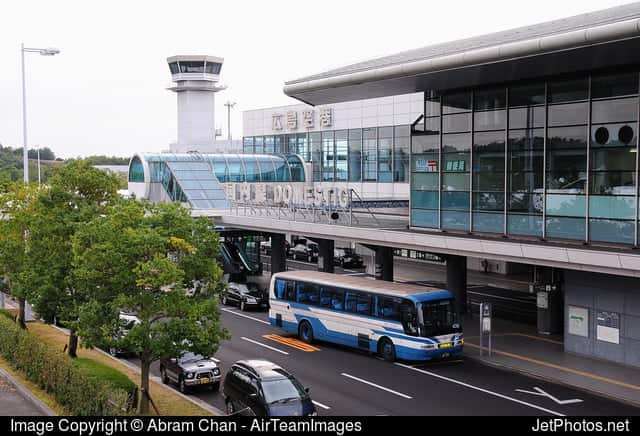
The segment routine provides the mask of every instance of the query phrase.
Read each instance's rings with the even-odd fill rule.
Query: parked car
[[[214,360],[192,352],[186,352],[175,358],[160,359],[160,371],[162,382],[167,385],[170,382],[176,383],[180,392],[185,393],[189,388],[196,387],[208,387],[216,392],[219,388],[221,379],[222,378],[220,369],[218,365]]]
[[[227,305],[238,305],[242,312],[251,308],[264,309],[268,308],[268,292],[262,289],[255,283],[244,283],[230,282],[225,290],[222,292],[221,297],[222,304]]]
[[[269,239],[265,241],[262,241],[261,245],[261,249],[264,254],[267,255],[271,255],[272,250],[271,245],[271,239]],[[285,247],[285,255],[289,257],[291,246],[290,248],[290,243],[285,239],[284,243]]]
[[[239,361],[232,365],[225,377],[223,384],[223,393],[228,414],[263,416],[313,416],[317,415],[316,409],[309,395],[309,389],[304,387],[294,376],[281,367],[269,361],[260,359],[261,360],[245,360]]]
[[[115,338],[116,340],[121,339],[128,334],[128,333],[135,325],[140,324],[140,319],[135,315],[124,312],[119,312],[119,327]],[[123,355],[128,355],[132,351],[114,346],[107,346],[105,347],[111,356],[116,357]]]
[[[342,267],[354,267],[358,268],[363,266],[363,260],[360,255],[356,254],[354,250],[348,247],[342,248],[334,248],[334,265],[338,265]]]
[[[314,262],[318,260],[319,249],[317,244],[309,241],[299,242],[291,249],[291,255],[294,260],[305,260],[309,262]]]

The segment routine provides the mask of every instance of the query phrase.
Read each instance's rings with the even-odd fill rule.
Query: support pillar
[[[467,258],[464,256],[448,255],[446,258],[446,266],[447,288],[450,291],[454,294],[456,309],[457,314],[467,314]]]
[[[375,249],[374,263],[375,261],[375,270],[374,274],[376,280],[393,281],[394,277],[394,262],[393,247],[377,246]]]
[[[318,271],[330,273],[334,272],[334,240],[319,239],[317,241],[319,250],[318,257]]]
[[[279,272],[286,271],[286,259],[285,234],[277,234],[275,233],[270,235],[271,241],[271,274]]]

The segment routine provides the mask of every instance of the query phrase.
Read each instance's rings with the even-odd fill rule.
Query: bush
[[[87,376],[97,381],[101,381],[116,389],[120,389],[128,393],[129,395],[134,396],[136,392],[137,388],[136,384],[123,373],[109,366],[97,361],[85,358],[77,358],[72,360],[75,365],[83,371],[84,371]]]
[[[15,315],[10,311],[6,309],[0,309],[0,316],[6,317],[7,318],[13,321],[15,320]]]
[[[99,379],[92,369],[87,369],[89,365],[81,363],[75,365],[72,359],[51,349],[44,343],[30,332],[20,329],[18,325],[4,317],[0,317],[0,354],[15,368],[23,372],[27,378],[52,395],[59,404],[75,416],[102,416],[121,415],[129,412],[131,403],[129,393],[132,391]]]

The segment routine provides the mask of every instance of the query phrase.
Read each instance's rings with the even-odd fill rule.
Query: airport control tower
[[[223,62],[223,58],[203,55],[178,55],[167,58],[173,81],[176,85],[167,89],[177,93],[178,139],[177,145],[181,148],[188,148],[197,149],[209,146],[214,143],[216,138],[215,129],[215,93],[226,88],[218,85],[220,72]]]

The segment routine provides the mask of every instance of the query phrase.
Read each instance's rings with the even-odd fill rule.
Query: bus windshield
[[[431,301],[421,303],[422,325],[422,336],[435,336],[459,332],[461,331],[460,327],[458,323],[453,303],[450,298],[445,300]]]

